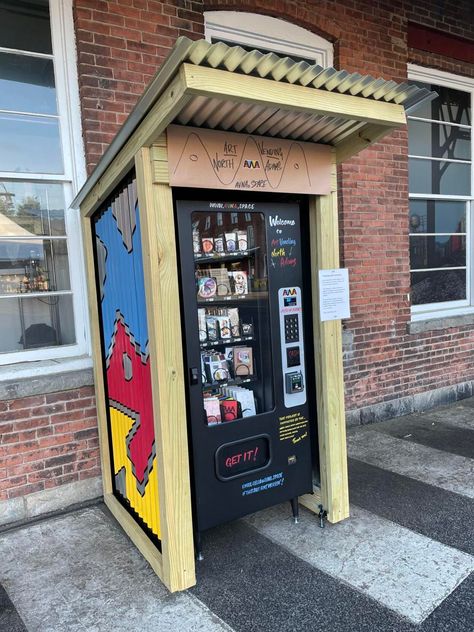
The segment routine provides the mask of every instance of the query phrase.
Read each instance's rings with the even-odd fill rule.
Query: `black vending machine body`
[[[310,290],[307,279],[310,258],[303,245],[306,236],[301,229],[300,205],[296,203],[270,203],[176,200],[184,329],[185,368],[188,380],[187,402],[191,444],[191,469],[194,491],[196,530],[201,531],[312,491],[312,465],[310,427],[316,429],[314,403],[315,399],[310,334]]]

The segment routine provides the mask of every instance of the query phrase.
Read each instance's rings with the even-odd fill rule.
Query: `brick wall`
[[[335,43],[335,66],[399,81],[406,79],[408,61],[474,77],[474,67],[407,48],[407,22],[411,21],[464,38],[474,39],[473,10],[471,0],[386,0],[377,1],[337,0],[330,2],[255,0],[251,2],[178,0],[174,2],[157,2],[150,0],[76,0],[75,6],[81,99],[85,141],[89,170],[96,163],[178,35],[201,37],[203,32],[202,10],[246,10],[282,18],[309,29]],[[349,410],[439,387],[474,379],[474,334],[468,326],[414,335],[407,334],[407,324],[410,320],[409,289],[407,138],[405,129],[394,133],[383,142],[366,150],[339,169],[341,244],[342,263],[350,269],[352,317],[345,325],[345,359],[346,405]]]
[[[96,411],[93,387],[83,388],[7,401],[0,401],[0,501],[10,499],[100,475]]]

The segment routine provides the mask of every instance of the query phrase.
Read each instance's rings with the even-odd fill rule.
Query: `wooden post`
[[[333,191],[329,195],[311,198],[309,207],[310,219],[310,233],[312,260],[312,286],[315,362],[317,393],[318,432],[320,464],[321,487],[315,494],[303,496],[301,503],[316,513],[320,502],[328,512],[329,522],[339,522],[349,516],[346,433],[342,355],[342,337],[340,320],[321,322],[319,311],[319,270],[339,268],[339,247],[337,193]]]
[[[184,374],[177,258],[173,203],[171,189],[168,184],[154,184],[150,150],[143,147],[135,156],[141,228],[149,339],[155,431],[157,451],[160,519],[162,538],[163,570],[163,581],[171,591],[183,590],[195,584],[195,570],[187,423]]]

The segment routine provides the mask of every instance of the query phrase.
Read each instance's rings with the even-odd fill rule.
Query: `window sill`
[[[53,360],[45,360],[33,362],[26,362],[0,367],[0,400],[15,399],[89,386],[93,384],[92,359],[87,355],[74,358],[68,358]]]
[[[474,325],[474,314],[462,314],[458,315],[455,315],[412,321],[407,324],[407,334],[418,334],[430,331],[439,330],[470,325]]]

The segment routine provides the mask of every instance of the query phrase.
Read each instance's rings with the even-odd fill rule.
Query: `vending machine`
[[[313,491],[312,443],[316,427],[315,392],[313,371],[310,290],[306,239],[308,232],[303,225],[300,204],[291,203],[179,200],[175,202],[178,230],[184,330],[183,335],[188,386],[188,413],[191,443],[191,470],[193,474],[195,525],[197,532],[284,501],[292,501],[293,515],[297,519],[297,497]]]

